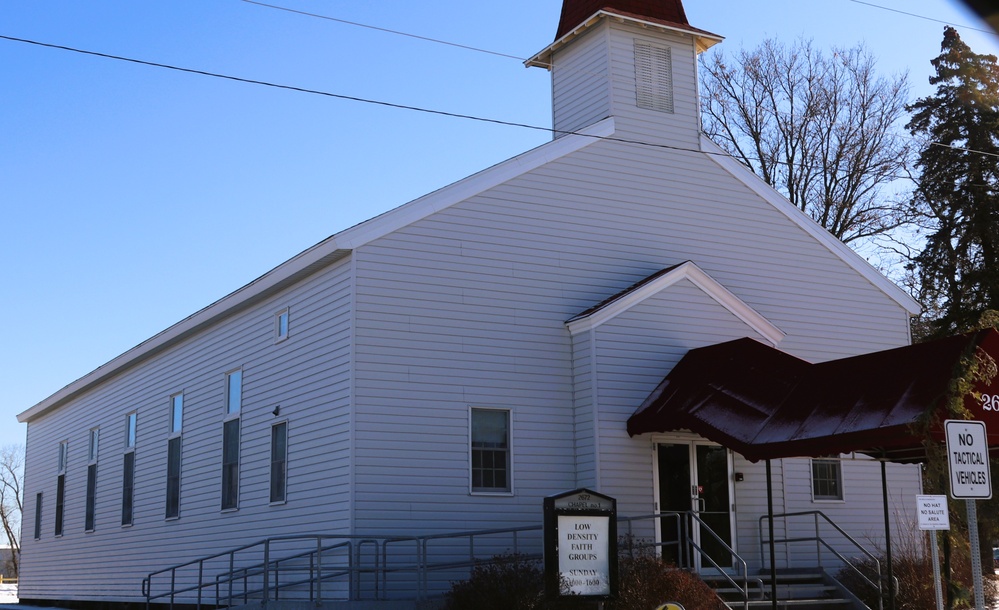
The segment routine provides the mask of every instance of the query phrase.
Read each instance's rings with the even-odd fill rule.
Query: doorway
[[[686,514],[681,519],[666,517],[659,520],[659,533],[663,558],[683,566],[690,566],[698,570],[716,565],[722,568],[732,568],[732,556],[728,549],[733,547],[733,539],[731,455],[724,447],[697,440],[679,440],[657,443],[656,448],[657,457],[658,511],[664,513],[676,512]],[[690,539],[702,552],[684,544],[682,532],[688,532]]]

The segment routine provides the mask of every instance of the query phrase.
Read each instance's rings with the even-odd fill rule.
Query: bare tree
[[[23,481],[24,449],[23,445],[7,445],[0,449],[0,523],[11,549],[10,568],[15,579],[18,575],[20,562],[20,540],[21,520],[23,504]]]
[[[863,46],[834,50],[830,57],[815,50],[809,41],[799,41],[789,47],[769,39],[753,51],[742,50],[730,63],[721,53],[702,60],[702,120],[705,133],[843,242],[883,235],[910,222],[906,196],[893,199],[888,185],[907,172],[911,153],[908,139],[900,137],[908,91],[907,75],[886,79],[875,74],[875,61]]]

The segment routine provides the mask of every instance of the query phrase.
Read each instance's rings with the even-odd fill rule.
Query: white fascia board
[[[922,307],[914,298],[885,276],[861,256],[791,203],[782,195],[751,170],[726,152],[702,133],[701,138],[701,147],[708,157],[734,177],[757,194],[823,245],[909,313],[914,316],[921,313]]]
[[[61,389],[41,402],[17,415],[18,422],[24,423],[114,376],[182,341],[213,324],[267,298],[279,291],[349,255],[349,251],[334,248],[330,238],[305,251],[253,281],[157,334]]]
[[[607,118],[580,131],[545,144],[334,235],[282,264],[259,278],[138,345],[70,384],[17,416],[19,422],[24,423],[189,337],[215,323],[265,298],[349,254],[354,249],[448,207],[578,150],[614,133],[614,118]]]
[[[609,117],[575,133],[554,140],[408,203],[333,236],[338,248],[355,249],[392,232],[486,191],[583,148],[603,138],[613,135],[615,128],[613,117]]]
[[[786,334],[747,304],[711,277],[692,262],[687,261],[669,272],[611,302],[587,316],[570,321],[566,324],[572,335],[594,329],[682,280],[688,280],[719,304],[759,334],[776,348]]]
[[[552,66],[551,61],[552,55],[586,30],[592,27],[603,18],[612,19],[620,23],[631,23],[647,29],[655,29],[665,32],[673,32],[693,37],[696,42],[697,52],[700,53],[723,41],[724,37],[699,30],[673,26],[624,15],[601,9],[573,29],[524,62],[525,67],[540,67],[551,70]]]

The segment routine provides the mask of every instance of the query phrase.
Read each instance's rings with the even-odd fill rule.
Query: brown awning
[[[835,455],[854,451],[898,461],[919,461],[925,457],[921,438],[913,432],[913,424],[933,409],[941,409],[942,420],[949,388],[963,355],[980,350],[999,362],[999,332],[993,329],[814,365],[749,338],[732,341],[689,351],[627,421],[629,435],[687,429],[725,446],[753,461],[785,457]],[[968,397],[965,404],[975,417],[986,422],[990,447],[999,448],[999,406]],[[999,378],[975,388],[986,396],[999,395]]]

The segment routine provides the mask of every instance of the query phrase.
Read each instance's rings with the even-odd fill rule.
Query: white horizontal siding
[[[584,34],[571,45],[553,55],[552,61],[553,105],[554,127],[559,132],[554,135],[559,138],[566,132],[574,132],[611,115],[611,104],[608,74],[608,54],[607,29],[597,28]]]
[[[346,531],[348,526],[349,470],[349,264],[338,264],[127,371],[29,424],[26,487],[25,523],[34,524],[34,494],[43,492],[42,539],[25,539],[20,596],[25,599],[65,598],[68,590],[77,598],[138,601],[142,577],[152,571],[270,536],[299,532],[304,523],[312,531]],[[220,514],[220,468],[225,372],[237,367],[243,367],[239,511]],[[170,394],[184,392],[184,420],[180,519],[164,520]],[[271,423],[288,422],[288,503],[269,506],[269,451]],[[137,410],[133,526],[120,526],[125,414]],[[101,427],[94,533],[83,533],[87,433],[91,427]],[[57,444],[61,439],[70,441],[63,537],[53,537]],[[290,338],[275,344],[273,314],[286,306],[290,311]],[[280,416],[271,414],[280,405]]]
[[[619,137],[670,145],[695,150],[699,149],[699,120],[696,63],[693,37],[679,32],[657,32],[651,35],[649,30],[630,24],[613,23],[611,27],[610,50],[612,101],[612,114],[615,118]],[[638,40],[661,47],[670,47],[674,112],[665,112],[637,107],[637,97],[634,42]]]

